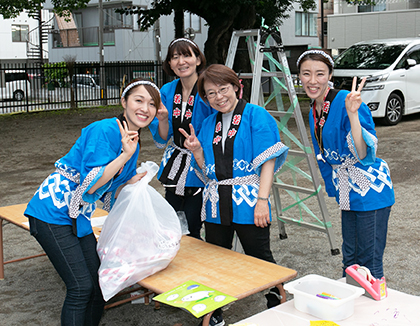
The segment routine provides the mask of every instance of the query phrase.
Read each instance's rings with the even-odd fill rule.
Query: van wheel
[[[24,99],[24,95],[23,91],[19,90],[15,91],[13,95],[13,99],[17,101],[22,101]]]
[[[391,94],[388,99],[386,106],[385,116],[384,116],[383,120],[386,125],[395,125],[399,123],[401,121],[403,113],[403,102],[400,96],[396,94]]]

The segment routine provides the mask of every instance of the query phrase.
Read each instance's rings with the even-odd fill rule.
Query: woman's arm
[[[275,158],[272,159],[266,162],[261,166],[260,185],[258,195],[257,203],[255,207],[254,214],[254,222],[257,227],[267,227],[270,223],[270,214],[269,210],[268,199],[273,181],[275,161]]]
[[[123,152],[106,166],[102,175],[92,187],[88,191],[89,194],[93,194],[97,190],[111,180],[120,170],[136,151],[138,144],[138,140],[139,136],[137,131],[132,131],[128,130],[127,122],[123,121],[124,127],[122,126],[120,121],[118,119],[117,122],[122,136],[121,140],[123,149]]]
[[[365,158],[367,154],[367,147],[366,143],[363,138],[362,133],[362,128],[360,123],[358,111],[362,102],[360,93],[362,89],[365,82],[366,78],[362,79],[362,80],[356,92],[357,77],[354,77],[352,86],[352,90],[347,96],[345,100],[345,104],[351,127],[351,131],[353,139],[359,159],[361,160]]]

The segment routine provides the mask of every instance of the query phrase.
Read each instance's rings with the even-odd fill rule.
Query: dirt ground
[[[54,170],[54,162],[68,151],[80,134],[80,130],[93,121],[118,115],[122,108],[112,108],[90,109],[0,116],[0,205],[4,206],[28,202],[43,179]],[[419,230],[420,220],[420,153],[418,146],[420,135],[420,114],[405,117],[399,125],[392,127],[376,126],[379,140],[378,156],[386,160],[390,167],[396,195],[396,203],[392,210],[384,262],[385,273],[389,287],[415,295],[420,295],[420,280],[418,269],[420,262]],[[59,325],[60,312],[65,292],[64,285],[46,257],[5,265],[5,279],[0,281],[0,324],[8,326],[15,325]],[[278,264],[298,270],[298,278],[308,274],[317,274],[336,279],[341,277],[341,255],[331,256],[328,241],[325,234],[287,224],[288,239],[279,241],[277,223],[272,224],[272,251]],[[152,305],[128,304],[105,311],[101,325],[173,325],[180,322],[185,326],[194,326],[199,323],[193,316],[181,310],[165,306],[155,312]],[[4,250],[5,260],[41,253],[41,249],[29,233],[9,224],[3,224]],[[262,292],[228,306],[224,314],[227,324],[236,322],[265,309],[265,300]],[[144,130],[141,135],[142,143],[140,161],[152,160],[159,163],[163,152],[155,147],[148,130]],[[333,232],[337,246],[341,246],[341,228],[338,207],[334,199],[327,198],[324,192],[326,202],[333,226]],[[156,179],[151,184],[162,193],[162,187]],[[303,107],[304,120],[307,121],[307,108]]]

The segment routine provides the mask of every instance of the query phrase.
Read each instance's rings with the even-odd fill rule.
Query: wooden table
[[[4,279],[4,265],[10,263],[16,262],[28,259],[39,257],[45,255],[45,253],[40,254],[16,259],[7,261],[4,261],[3,248],[3,221],[9,222],[25,230],[29,231],[28,220],[24,215],[24,212],[28,204],[18,204],[20,205],[15,205],[0,207],[0,280]],[[107,212],[101,209],[97,209],[93,216],[96,217],[104,216],[108,214]],[[93,228],[96,235],[98,236],[100,232],[101,228]]]
[[[189,280],[197,282],[237,298],[241,299],[292,279],[297,275],[296,271],[224,248],[187,236],[182,236],[180,249],[174,259],[167,268],[137,283],[147,289],[159,294],[170,290]],[[29,226],[22,224],[28,220],[23,214],[26,204],[0,207],[0,219],[8,221],[28,231]],[[4,264],[38,256],[32,256],[4,262],[3,257],[3,246],[2,231],[0,231],[0,279],[4,278]],[[98,208],[94,216],[103,216],[108,213]],[[205,316],[203,325],[208,325],[211,314]],[[95,234],[100,234],[100,228],[95,228]]]
[[[177,255],[167,268],[138,282],[141,286],[159,294],[170,290],[178,286],[187,281],[192,280],[237,298],[241,299],[287,281],[295,277],[298,273],[291,269],[287,268],[230,250],[187,236],[183,236],[181,240],[181,245]],[[212,314],[208,314],[204,317],[203,326],[208,326]]]
[[[166,269],[144,279],[138,283],[142,286],[159,294],[165,292],[174,288],[189,280],[192,280],[212,288],[240,299],[287,281],[295,277],[297,272],[291,269],[287,268],[230,250],[187,236],[183,236],[178,254]]]

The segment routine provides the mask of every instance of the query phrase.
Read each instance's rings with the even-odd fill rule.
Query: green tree
[[[18,16],[21,12],[26,11],[30,14],[36,13],[41,10],[46,0],[0,0],[0,13],[5,19],[14,18]],[[68,16],[71,11],[86,7],[90,0],[51,0],[54,7],[54,11],[61,16]]]
[[[139,23],[144,31],[151,26],[162,16],[169,15],[174,11],[177,15],[175,36],[183,35],[180,13],[187,11],[197,15],[205,19],[209,27],[207,40],[204,51],[209,64],[225,62],[230,39],[233,29],[247,29],[259,26],[263,17],[267,26],[279,26],[283,20],[289,16],[289,12],[292,8],[293,3],[298,3],[303,10],[314,9],[317,0],[190,0],[152,0],[150,9],[138,8],[128,8],[121,10],[126,14],[140,13]],[[42,8],[45,0],[0,0],[0,13],[5,18],[15,17],[24,10],[35,12]],[[86,7],[90,0],[51,0],[54,7],[54,11],[60,15],[64,16],[77,9]],[[345,0],[351,4],[373,4],[375,0]]]
[[[143,30],[151,27],[160,16],[169,15],[174,11],[176,12],[182,10],[195,14],[205,19],[209,27],[207,39],[204,50],[206,58],[209,64],[214,63],[224,63],[226,58],[230,40],[233,30],[256,28],[260,26],[262,17],[265,19],[265,24],[271,26],[280,26],[282,21],[289,17],[290,10],[293,9],[293,3],[298,3],[303,10],[315,9],[316,0],[213,0],[209,1],[195,0],[154,0],[151,4],[151,8],[147,9],[141,8],[128,8],[122,11],[127,14],[132,13],[139,13],[139,22]],[[372,3],[374,0],[346,0],[350,4],[364,3]],[[183,31],[176,30],[176,35],[182,35]]]
[[[44,75],[47,83],[49,84],[54,83],[52,84],[57,83],[60,87],[65,86],[67,77],[68,77],[69,73],[68,68],[66,62],[59,62],[55,63],[46,63],[41,66],[44,70]]]

